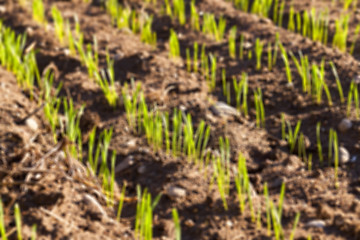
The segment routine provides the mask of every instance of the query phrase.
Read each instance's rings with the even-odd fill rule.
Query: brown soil
[[[339,189],[334,188],[334,168],[320,166],[317,154],[315,128],[317,122],[321,122],[322,145],[327,146],[329,128],[335,128],[346,115],[346,106],[340,102],[330,67],[326,66],[326,77],[335,103],[330,108],[326,103],[314,104],[310,96],[303,94],[301,90],[301,80],[292,64],[294,87],[288,88],[284,65],[279,55],[276,67],[271,72],[266,68],[267,56],[263,55],[263,69],[255,70],[255,60],[230,59],[228,55],[227,40],[217,43],[208,37],[190,30],[188,26],[182,27],[161,15],[158,7],[148,5],[146,11],[155,14],[154,27],[158,34],[158,43],[156,49],[142,43],[139,36],[125,30],[118,30],[111,26],[110,18],[101,7],[76,1],[45,1],[48,10],[55,4],[66,18],[78,14],[86,43],[92,43],[94,34],[98,39],[101,64],[105,66],[105,52],[107,48],[115,61],[116,79],[120,86],[134,78],[136,82],[141,82],[148,103],[171,112],[174,107],[180,107],[192,115],[195,125],[202,119],[211,126],[210,147],[216,148],[218,136],[228,136],[231,145],[232,159],[234,166],[239,152],[243,153],[246,158],[256,204],[265,200],[262,194],[264,183],[268,183],[271,199],[277,200],[282,182],[287,183],[282,222],[287,238],[290,233],[296,212],[302,213],[294,239],[306,239],[309,234],[314,239],[360,239],[360,185],[359,144],[360,123],[353,112],[349,118],[353,123],[352,129],[345,133],[339,133],[339,141],[356,160],[339,167]],[[30,129],[22,120],[39,106],[20,90],[13,76],[1,68],[0,73],[0,161],[1,197],[5,206],[6,225],[12,239],[16,238],[15,224],[12,215],[14,202],[19,203],[22,211],[25,236],[29,236],[32,224],[36,224],[39,239],[133,239],[136,188],[138,184],[149,189],[153,196],[164,193],[154,213],[154,239],[174,239],[174,229],[171,216],[172,207],[178,209],[181,220],[182,239],[274,239],[267,235],[265,213],[261,217],[261,229],[251,222],[249,210],[240,216],[235,188],[231,192],[228,211],[224,210],[216,186],[210,186],[210,167],[202,169],[183,158],[167,155],[164,151],[154,152],[144,137],[132,133],[127,124],[123,105],[114,109],[108,106],[101,89],[88,77],[86,69],[82,67],[78,58],[66,55],[64,50],[55,38],[51,20],[47,31],[31,20],[31,14],[21,9],[11,1],[7,1],[5,12],[0,14],[6,24],[20,33],[27,32],[28,44],[35,42],[38,49],[37,59],[41,72],[51,64],[56,71],[56,84],[63,82],[61,96],[71,96],[78,106],[85,103],[86,109],[81,128],[85,137],[95,125],[99,130],[114,127],[111,149],[117,151],[116,164],[121,163],[131,157],[135,161],[132,165],[117,174],[116,179],[119,185],[127,182],[126,200],[121,221],[115,221],[116,209],[108,208],[101,192],[101,187],[95,178],[85,177],[83,164],[76,163],[77,172],[72,173],[69,163],[72,159],[65,159],[59,150],[49,156],[48,152],[56,148],[41,109],[30,117],[39,124],[37,129]],[[253,43],[258,36],[267,46],[268,42],[274,43],[276,31],[280,33],[280,39],[287,51],[296,52],[300,50],[309,56],[310,61],[320,63],[322,58],[335,63],[346,95],[351,81],[358,73],[359,66],[358,55],[352,56],[278,27],[270,20],[236,10],[231,3],[223,0],[203,0],[196,3],[199,10],[225,16],[228,26],[236,25],[248,42]],[[228,81],[246,71],[249,76],[249,90],[250,118],[217,116],[209,109],[214,101],[226,101],[222,94],[220,73],[216,90],[210,94],[203,75],[186,72],[184,51],[183,60],[175,62],[168,59],[168,39],[170,27],[181,33],[181,50],[192,46],[194,42],[206,43],[208,51],[220,55],[219,68],[226,68]],[[302,120],[301,130],[310,142],[308,153],[313,153],[313,169],[309,172],[303,161],[295,155],[291,155],[281,139],[281,112],[294,124],[298,120]],[[264,97],[266,116],[266,129],[255,128],[255,116],[252,91],[261,86]],[[172,199],[164,192],[170,185],[186,189],[186,196]],[[309,9],[311,1],[295,1],[298,10]],[[307,226],[311,220],[322,220],[326,225],[321,228]],[[127,1],[139,11],[145,5],[142,1]],[[331,2],[323,0],[314,5],[318,8]],[[330,10],[331,16],[336,17],[340,13]],[[351,23],[352,32],[356,25]]]

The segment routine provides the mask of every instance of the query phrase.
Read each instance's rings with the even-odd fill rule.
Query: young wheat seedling
[[[180,57],[180,47],[178,39],[176,32],[172,29],[170,31],[170,35],[169,42],[170,50],[169,55],[170,53],[170,58],[176,58]]]
[[[32,6],[33,19],[39,23],[43,25],[46,25],[45,9],[44,7],[43,0],[34,0]]]
[[[316,131],[317,143],[317,147],[318,151],[319,159],[321,166],[323,163],[323,154],[321,140],[320,136],[321,124],[319,121],[316,126]]]
[[[256,62],[256,70],[260,70],[261,68],[261,59],[263,48],[263,43],[261,43],[259,38],[257,38],[255,42],[255,46]]]
[[[232,58],[236,58],[236,39],[237,27],[235,26],[233,26],[230,31],[229,36],[228,49],[229,47],[229,56]]]
[[[258,89],[254,91],[254,98],[256,113],[256,124],[258,128],[262,127],[265,128],[265,109],[264,109],[262,93],[260,88],[258,88]]]
[[[22,230],[21,215],[20,208],[18,204],[16,203],[14,207],[15,222],[17,231],[17,236],[18,240],[22,240]]]
[[[175,227],[175,240],[181,240],[181,229],[179,216],[177,211],[176,208],[173,208],[172,211],[172,215]]]

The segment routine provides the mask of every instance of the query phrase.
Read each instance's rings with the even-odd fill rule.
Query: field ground
[[[176,207],[181,221],[181,239],[275,239],[274,231],[268,234],[264,186],[267,182],[270,199],[278,206],[281,186],[285,183],[285,193],[281,221],[285,239],[289,239],[296,214],[301,213],[293,239],[360,239],[360,144],[359,139],[360,123],[354,106],[347,115],[347,101],[341,102],[333,72],[329,64],[331,60],[336,67],[346,100],[351,82],[358,77],[360,64],[360,41],[356,42],[353,55],[342,51],[331,45],[335,32],[335,21],[341,14],[342,2],[325,0],[317,1],[292,1],[296,12],[329,7],[329,42],[324,44],[288,30],[287,26],[290,4],[286,0],[283,27],[277,26],[272,20],[236,9],[229,0],[197,0],[196,5],[198,12],[211,13],[217,18],[224,16],[227,25],[225,39],[217,41],[201,32],[192,30],[188,23],[183,25],[162,13],[163,0],[152,4],[137,0],[129,0],[124,3],[139,12],[153,15],[152,29],[157,33],[156,47],[143,43],[139,35],[128,29],[119,29],[113,26],[109,14],[100,6],[78,0],[66,1],[44,0],[47,24],[42,26],[32,18],[31,7],[24,8],[14,1],[0,1],[0,20],[18,34],[27,34],[26,47],[34,45],[39,73],[51,69],[55,77],[53,86],[63,85],[58,96],[72,98],[77,109],[84,103],[85,109],[80,121],[83,160],[88,158],[88,142],[92,129],[96,127],[96,140],[104,129],[113,129],[109,153],[115,151],[116,194],[120,195],[121,187],[126,183],[125,199],[120,221],[116,220],[117,204],[111,208],[103,192],[101,178],[88,173],[86,162],[73,159],[63,152],[70,143],[59,135],[56,143],[36,93],[31,97],[27,91],[19,87],[13,74],[4,67],[0,69],[0,158],[1,199],[4,207],[5,225],[9,239],[18,239],[13,212],[15,202],[20,205],[24,238],[30,237],[32,225],[37,224],[37,239],[136,239],[134,229],[137,199],[136,185],[147,188],[153,197],[162,194],[153,214],[153,239],[175,239],[175,229],[171,210]],[[248,203],[241,215],[234,179],[230,183],[230,193],[227,197],[228,210],[224,209],[212,163],[201,167],[183,154],[175,156],[163,149],[154,149],[144,134],[138,134],[129,125],[121,93],[125,83],[135,92],[133,80],[141,85],[148,107],[172,115],[175,108],[191,115],[194,126],[198,126],[203,119],[210,128],[210,136],[206,151],[219,154],[219,137],[228,137],[230,148],[230,170],[237,168],[237,161],[240,153],[245,157],[251,189],[249,190],[256,213],[260,209],[259,219],[253,221]],[[71,55],[55,36],[54,23],[51,16],[51,6],[56,6],[66,20],[77,14],[85,44],[94,44],[94,35],[97,40],[99,56],[99,68],[106,67],[106,52],[113,58],[117,93],[120,97],[116,107],[111,107],[98,84],[92,80],[78,55]],[[286,52],[307,55],[310,63],[325,64],[325,77],[332,99],[330,106],[324,92],[318,104],[311,95],[303,92],[301,78],[293,61],[289,56],[293,84],[289,84],[283,59],[279,52],[272,70],[268,68],[267,45],[275,46],[277,32]],[[186,47],[192,50],[195,42],[206,45],[206,52],[217,56],[216,87],[211,89],[204,73],[187,71]],[[248,116],[236,111],[235,91],[230,88],[231,98],[226,112],[220,109],[227,100],[222,87],[221,69],[226,69],[226,79],[232,86],[233,76],[239,79],[244,71],[248,76]],[[298,146],[291,154],[286,140],[282,139],[282,115],[293,127],[301,119],[301,128],[306,144],[306,156],[299,157]],[[337,131],[339,145],[347,150],[351,156],[336,169],[329,156],[328,139],[330,128]],[[242,33],[245,42],[244,59],[229,57],[228,40],[231,26],[237,26],[238,38]],[[254,94],[256,88],[261,88],[265,114],[265,127],[257,127]],[[169,43],[170,28],[178,34],[181,50],[179,59],[169,58]],[[351,45],[360,16],[360,11],[351,9],[347,47]],[[250,60],[248,52],[253,51],[257,37],[264,45],[261,68],[257,70],[255,52]],[[324,164],[319,160],[316,125],[320,121],[320,140],[324,154]],[[352,122],[350,129],[340,131],[339,124],[345,117]],[[338,175],[336,188],[335,170]],[[313,158],[309,167],[310,154]]]

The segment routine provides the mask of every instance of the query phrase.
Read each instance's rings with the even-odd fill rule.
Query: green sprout
[[[223,95],[226,97],[228,93],[227,91],[226,82],[226,70],[224,67],[222,70],[222,75],[221,73],[222,79],[222,85],[223,91]]]
[[[264,17],[268,17],[268,15],[272,6],[272,0],[256,0],[252,3],[251,12],[252,13],[257,14]],[[246,7],[250,4],[248,3],[246,4],[241,4]]]
[[[95,175],[97,171],[97,166],[99,153],[98,151],[101,149],[97,150],[97,152],[95,159],[94,158],[94,152],[95,142],[96,128],[92,128],[94,129],[90,132],[88,142],[88,161],[90,166],[90,170],[91,170],[93,175]]]
[[[347,11],[353,1],[354,0],[344,0],[343,6],[343,10],[346,11]],[[356,2],[355,0],[354,2]]]
[[[298,121],[293,132],[290,122],[288,121],[285,122],[285,118],[283,113],[282,115],[282,138],[287,140],[290,151],[291,154],[295,150],[295,146],[297,141],[301,125],[301,120],[298,120]],[[287,133],[285,133],[285,123],[287,126]]]
[[[302,22],[301,24],[302,21],[301,18],[301,14],[302,13],[298,12],[294,15],[296,15],[296,32],[300,33],[301,31]]]
[[[349,117],[351,112],[351,107],[353,99],[354,99],[355,106],[355,110],[356,118],[359,119],[359,97],[357,83],[354,82],[356,81],[352,81],[350,85],[350,86],[347,99],[347,111],[346,116]]]
[[[261,43],[259,38],[257,38],[255,42],[255,46],[256,62],[256,70],[260,70],[261,68],[261,58],[263,49],[263,45],[265,44]]]
[[[302,80],[302,88],[304,93],[310,91],[311,87],[311,83],[310,70],[309,65],[308,56],[303,56],[302,52],[300,51],[299,50],[300,62],[298,60],[291,51],[289,54],[294,62],[300,76]]]
[[[177,18],[180,24],[180,25],[184,25],[186,23],[186,19],[185,6],[184,0],[173,0],[173,5],[174,9],[173,13],[175,14],[172,16],[177,17]]]
[[[16,203],[14,207],[15,222],[17,231],[17,236],[18,240],[22,240],[22,233],[21,228],[22,230],[21,215],[20,208],[18,204]]]
[[[47,21],[46,20],[45,14],[45,10],[43,2],[43,0],[34,0],[32,4],[32,9],[33,19],[39,23],[43,25],[46,25]]]
[[[76,54],[76,46],[75,41],[76,41],[73,35],[71,30],[69,21],[67,19],[65,30],[67,38],[67,41],[69,49],[71,55],[75,56]]]
[[[281,44],[280,40],[280,36],[279,32],[276,32],[275,36],[275,40],[274,51],[272,65],[275,66],[277,61],[277,58],[279,47]]]
[[[215,89],[216,85],[216,74],[217,64],[217,60],[216,56],[215,56],[211,54],[210,54],[211,70],[211,76],[210,89],[213,90]]]
[[[193,69],[196,74],[198,71],[198,44],[199,43],[195,42],[194,43],[193,50],[194,48],[193,57]]]
[[[37,228],[35,224],[32,226],[31,235],[31,240],[35,240],[36,238],[36,230]]]
[[[331,164],[331,160],[333,156],[333,152],[334,138],[334,131],[331,127],[329,131],[328,150],[328,163],[329,167]]]
[[[169,127],[170,129],[169,117],[169,113],[167,112],[165,112],[163,116],[164,133],[165,140],[166,152],[168,155],[170,152],[170,133],[169,135],[170,130]]]
[[[170,33],[169,42],[170,51],[169,54],[170,58],[176,58],[180,57],[180,47],[178,39],[176,32],[172,29],[170,29]]]
[[[214,176],[213,176],[216,180],[218,188],[223,204],[223,206],[226,211],[228,210],[228,206],[227,201],[226,199],[229,193],[230,185],[230,152],[229,141],[226,137],[225,141],[221,136],[219,139],[220,150],[221,154],[217,158],[213,157],[213,162]]]
[[[354,32],[354,36],[355,36],[353,40],[353,42],[349,51],[349,52],[352,56],[354,54],[355,46],[355,45],[357,41],[360,30],[360,25],[359,23],[356,27],[356,28]]]
[[[316,103],[320,104],[322,99],[322,92],[325,91],[326,96],[328,100],[328,105],[332,107],[332,100],[330,92],[328,87],[325,81],[325,66],[324,60],[322,60],[320,68],[314,63],[312,64],[311,73],[312,80],[311,93],[313,97],[316,101]]]
[[[158,195],[152,202],[151,195],[151,194],[147,192],[146,188],[142,194],[140,186],[137,186],[137,198],[138,200],[136,209],[135,226],[135,239],[151,240],[153,235],[152,224],[153,226],[153,212],[160,199],[161,195]]]
[[[252,51],[253,50],[249,49],[248,54],[248,60],[251,60],[252,58]]]
[[[130,29],[130,19],[134,11],[127,7],[128,8],[122,8],[122,10],[119,6],[119,11],[116,22],[117,28],[121,29],[126,28]],[[136,26],[136,24],[133,25]]]
[[[300,215],[301,215],[298,211],[295,216],[295,220],[294,221],[292,230],[290,235],[289,240],[293,240],[294,238],[296,229],[300,219]]]
[[[190,72],[191,72],[191,62],[190,49],[188,48],[186,48],[186,61],[187,71]]]
[[[172,145],[172,154],[176,157],[178,153],[181,152],[181,144],[182,136],[181,138],[182,132],[182,114],[180,110],[175,109],[173,113],[172,121],[173,123]]]
[[[279,0],[274,0],[273,16],[273,22],[276,23],[278,22],[279,14]]]
[[[339,185],[338,178],[338,174],[339,158],[339,154],[338,137],[336,131],[331,128],[329,132],[329,151],[328,156],[329,166],[332,159],[332,153],[334,153],[334,180],[335,186],[337,189]]]
[[[233,78],[233,86],[235,93],[236,104],[236,108],[240,111],[241,110],[244,114],[246,117],[248,114],[247,100],[248,86],[248,77],[246,73],[244,72],[243,71],[241,79],[237,84],[236,78]]]
[[[169,0],[164,0],[165,5],[165,9],[166,13],[168,16],[172,16],[172,11],[171,6],[169,2]]]
[[[279,45],[282,56],[285,66],[286,73],[287,79],[289,84],[292,84],[292,80],[291,69],[289,63],[288,56],[285,49],[281,43]]]
[[[230,31],[229,36],[228,44],[229,52],[229,56],[232,58],[236,58],[236,36],[237,30],[236,26],[233,26]]]
[[[206,126],[206,129],[205,126],[205,122],[203,121],[201,121],[197,129],[197,131],[195,135],[196,147],[196,153],[197,159],[203,158],[205,153],[205,150],[209,141],[210,135],[210,126]]]
[[[289,18],[288,25],[287,27],[289,31],[291,31],[295,32],[295,26],[294,15],[295,13],[294,8],[295,7],[291,6],[289,12]]]
[[[240,9],[245,12],[248,12],[249,6],[249,1],[247,0],[234,0],[234,4],[237,9]]]
[[[285,6],[285,1],[282,1],[280,6],[278,20],[278,26],[281,26],[279,27],[283,26],[283,17]]]
[[[191,21],[190,19],[192,29],[196,31],[200,31],[199,16],[199,15],[195,6],[195,0],[192,0],[190,6],[190,15],[191,13],[190,17]]]
[[[62,16],[60,11],[55,7],[57,6],[53,6],[51,10],[52,15],[54,22],[55,32],[60,42],[60,44],[64,44],[65,36],[65,29],[64,20]]]
[[[179,216],[177,211],[176,208],[173,208],[172,211],[172,215],[175,227],[175,239],[177,240],[181,240],[181,229]]]
[[[247,169],[246,164],[246,159],[240,152],[239,154],[238,161],[237,172],[234,179],[237,192],[237,195],[239,200],[239,204],[240,214],[244,213],[245,209],[245,197],[247,194],[250,182],[249,181]]]
[[[258,89],[254,91],[254,98],[256,113],[256,125],[259,129],[261,127],[265,128],[265,109],[264,109],[262,93],[260,88],[256,88]]]
[[[95,73],[96,75],[97,82],[100,86],[110,106],[115,107],[117,103],[117,101],[119,97],[117,91],[116,92],[115,81],[114,62],[110,60],[110,59],[108,52],[106,57],[107,61],[107,69],[102,69],[101,72],[101,76],[97,73]]]
[[[316,132],[317,142],[317,146],[319,158],[320,164],[323,164],[323,155],[321,141],[320,136],[321,124],[319,121],[316,126]]]
[[[202,31],[203,33],[211,36],[218,42],[223,40],[225,32],[226,26],[226,20],[222,17],[219,18],[218,23],[216,23],[215,17],[214,15],[209,13],[205,13],[203,17],[203,26]]]
[[[307,163],[308,165],[308,157],[306,153],[306,144],[304,135],[301,131],[298,139],[298,157],[303,159],[306,165]]]
[[[73,100],[71,99],[67,100],[65,97],[63,100],[63,104],[65,119],[65,134],[70,142],[75,143],[81,143],[81,139],[82,139],[80,127],[79,128],[80,123],[80,119],[84,111],[84,105],[82,106],[77,110],[75,108],[73,104]],[[75,145],[77,144],[73,144],[69,146],[69,151],[72,157],[76,159],[81,159],[82,153],[81,149],[82,144],[78,144],[78,146]]]
[[[343,102],[345,101],[342,87],[340,79],[335,66],[333,62],[331,61],[330,60],[330,65],[332,69],[332,71],[335,77],[336,83],[340,98],[341,103],[345,103]]]
[[[133,9],[130,14],[131,24],[131,28],[132,32],[136,34],[137,33],[139,33],[141,28],[139,19],[136,12]]]
[[[282,211],[284,198],[285,196],[285,183],[283,182],[281,187],[278,206],[277,208],[271,199],[270,201],[269,194],[267,184],[266,182],[264,185],[264,196],[266,200],[266,209],[267,229],[267,233],[269,237],[271,233],[271,222],[272,224],[274,235],[274,239],[278,240],[283,239],[284,239],[284,233],[281,222]],[[295,232],[299,216],[298,217],[298,213],[295,218],[294,224],[293,227],[293,232]]]
[[[271,71],[272,71],[272,50],[271,43],[269,42],[267,47],[268,59],[268,70]]]
[[[137,108],[138,98],[141,88],[141,84],[138,84],[136,89],[133,95],[131,96],[129,96],[128,92],[128,88],[127,84],[125,84],[122,90],[122,93],[124,105],[126,113],[126,117],[129,125],[131,129],[135,131],[136,129],[136,120]]]
[[[335,27],[336,25],[335,32],[333,39],[333,43],[332,43],[334,47],[338,47],[341,51],[345,52],[346,51],[346,47],[348,32],[349,21],[350,15],[348,14],[344,16],[339,17],[341,18],[340,19],[336,19],[335,22]]]
[[[184,138],[183,148],[185,152],[186,155],[190,156],[194,156],[195,154],[195,143],[193,139],[194,139],[194,131],[193,129],[191,116],[192,115],[188,114],[185,119],[184,134]],[[189,161],[191,160],[189,157]]]
[[[2,199],[0,197],[0,231],[1,237],[3,240],[7,240],[7,236],[5,227],[4,214]]]
[[[61,102],[61,100],[56,98],[52,98],[44,104],[44,113],[49,123],[53,134],[54,142],[57,142],[56,137],[56,128],[58,127],[59,123],[59,116],[58,114]]]
[[[151,28],[153,19],[153,17],[148,17],[150,18],[147,18],[142,29],[141,34],[141,41],[148,44],[154,46],[155,48],[157,40],[156,33],[157,32],[153,32]]]
[[[245,35],[241,34],[240,39],[239,53],[239,57],[241,61],[243,59],[244,45],[244,36]]]
[[[207,75],[208,75],[209,71],[208,66],[208,57],[206,55],[206,50],[205,52],[206,47],[205,43],[203,46],[202,44],[201,55],[200,53],[201,68],[202,74]]]

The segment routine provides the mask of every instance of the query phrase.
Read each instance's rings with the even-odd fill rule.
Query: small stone
[[[182,198],[186,196],[186,190],[182,188],[174,186],[169,186],[166,190],[167,195],[172,198]]]
[[[354,77],[353,81],[357,84],[359,84],[360,82],[360,75],[358,75]]]
[[[233,225],[232,221],[228,220],[226,222],[227,227],[232,227]]]
[[[289,89],[293,89],[294,88],[294,84],[291,82],[289,82],[286,84],[286,88]]]
[[[28,36],[32,36],[34,33],[34,29],[30,27],[27,27],[26,30],[26,32]]]
[[[0,13],[2,14],[6,12],[6,7],[4,6],[0,6]]]
[[[64,55],[69,56],[71,53],[69,49],[67,48],[62,51],[64,51]]]
[[[221,116],[226,115],[230,116],[239,117],[240,115],[239,111],[233,107],[223,102],[216,102],[214,105],[210,106],[209,110],[216,116]]]
[[[144,174],[146,171],[146,166],[144,165],[140,165],[142,166],[139,166],[137,170],[139,174]]]
[[[248,49],[250,49],[253,45],[251,42],[248,41],[244,42],[243,47],[243,48],[247,50]]]
[[[324,228],[326,224],[325,223],[323,220],[313,220],[308,222],[307,222],[305,226],[308,227],[320,228]]]
[[[350,159],[350,155],[347,149],[343,147],[339,147],[339,162],[340,164],[344,164],[348,163]]]
[[[343,133],[349,130],[349,128],[350,130],[352,126],[352,122],[349,119],[345,118],[343,119],[342,119],[340,123],[338,125],[338,130]]]
[[[92,196],[88,194],[85,194],[83,197],[83,202],[87,205],[91,207],[93,212],[100,215],[101,216],[105,216],[107,215],[105,211],[96,199]]]
[[[185,221],[185,225],[188,227],[192,227],[196,225],[195,224],[193,220],[192,219],[188,219]]]
[[[134,163],[134,158],[131,154],[130,156],[128,156],[120,163],[115,167],[115,173],[117,174],[133,165]]]
[[[136,139],[133,139],[131,140],[126,143],[127,147],[131,148],[132,149],[136,147],[136,143],[137,143]]]
[[[38,129],[38,125],[36,121],[32,118],[28,118],[27,120],[26,118],[25,124],[33,131],[37,131]]]

